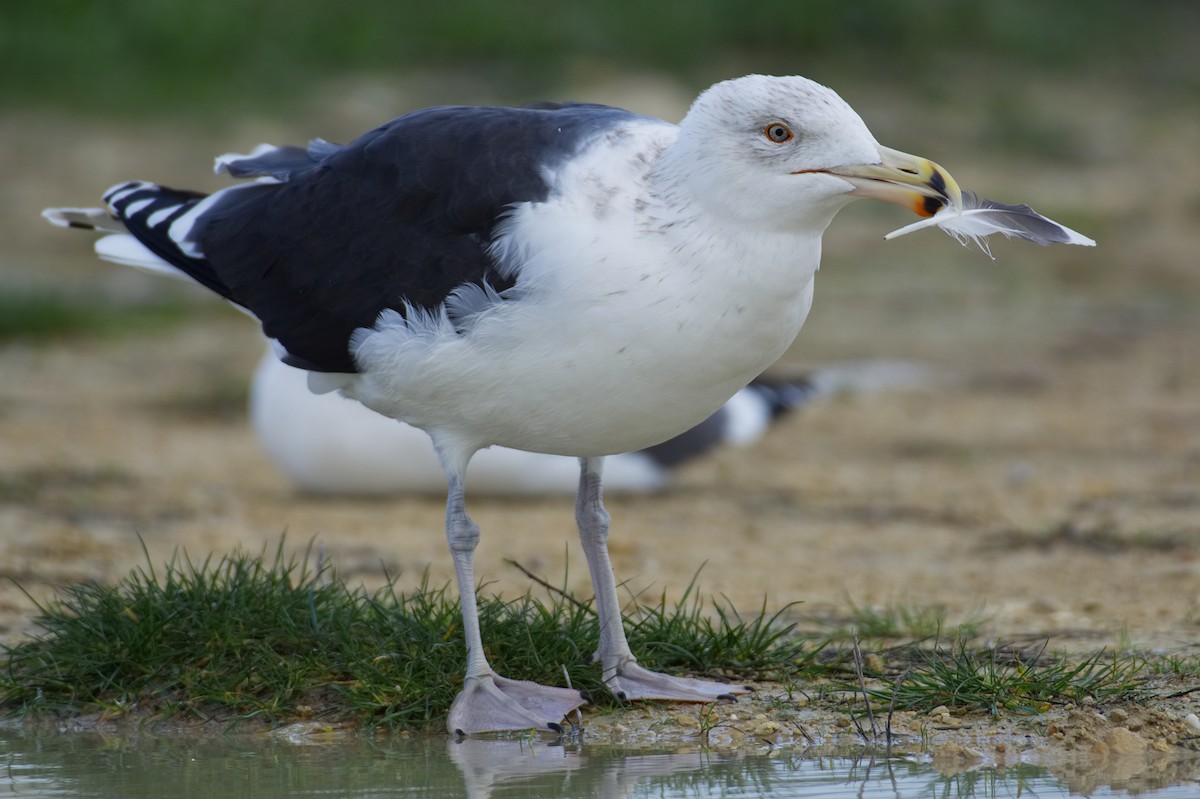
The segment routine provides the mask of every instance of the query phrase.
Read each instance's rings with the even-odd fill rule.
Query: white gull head
[[[828,171],[848,165],[880,165],[891,151],[879,145],[859,115],[831,89],[805,78],[752,75],[715,84],[699,96],[680,125],[678,140],[664,153],[658,169],[664,183],[684,190],[715,219],[725,219],[740,227],[779,231],[823,231],[840,208],[853,199],[855,185]]]

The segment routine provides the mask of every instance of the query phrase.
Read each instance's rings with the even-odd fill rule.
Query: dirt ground
[[[1023,99],[1045,128],[1070,144],[1046,156],[1033,140],[996,146],[982,98],[951,108],[931,102],[918,126],[903,102],[867,91],[846,92],[884,143],[937,158],[967,187],[1006,201],[1024,201],[1098,239],[1096,250],[998,242],[995,263],[930,230],[885,244],[881,235],[910,220],[894,209],[854,206],[830,229],[812,317],[781,370],[853,358],[904,358],[930,365],[938,379],[917,389],[829,398],[789,418],[755,448],[723,451],[681,471],[672,489],[657,496],[612,496],[614,569],[633,588],[678,593],[703,563],[700,588],[749,609],[796,603],[801,627],[847,618],[852,605],[944,607],[950,624],[976,619],[990,639],[1021,643],[1049,638],[1053,649],[1090,652],[1102,647],[1195,656],[1200,625],[1200,213],[1200,118],[1133,91],[1114,104],[1100,86],[1077,86]],[[218,309],[179,326],[147,334],[12,342],[0,346],[0,577],[0,639],[11,642],[30,632],[31,600],[79,580],[115,581],[143,562],[142,540],[156,564],[182,548],[193,556],[273,546],[283,532],[295,549],[319,540],[345,579],[377,583],[386,570],[412,586],[427,569],[435,583],[453,578],[442,535],[443,498],[321,499],[295,494],[263,456],[237,403],[262,346],[249,319]],[[185,290],[123,268],[92,263],[87,238],[39,225],[35,214],[45,205],[88,204],[117,179],[144,177],[205,188],[220,185],[206,173],[209,155],[269,141],[340,136],[413,105],[401,98],[341,92],[334,129],[256,120],[216,131],[97,124],[83,139],[52,118],[0,120],[0,140],[12,177],[1,195],[4,287],[59,286],[99,297],[181,296]],[[903,720],[935,731],[933,752],[961,764],[1020,758],[1111,764],[1141,774],[1200,770],[1190,750],[1199,677],[1164,688],[1163,699],[1119,713],[1080,707],[1035,720]],[[569,564],[570,586],[586,596],[586,570],[574,534],[569,498],[481,498],[470,504],[483,532],[476,574],[502,594],[530,586],[505,558],[557,580]],[[627,104],[664,116],[679,115],[686,92],[644,83]],[[624,722],[597,719],[597,735],[626,736],[656,723],[634,710]],[[811,731],[839,732],[831,718],[800,720]],[[586,94],[603,100],[628,89],[607,87]],[[752,703],[739,711],[761,726]]]

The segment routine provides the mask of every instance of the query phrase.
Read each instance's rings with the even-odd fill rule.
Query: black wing
[[[545,201],[551,189],[544,175],[602,133],[636,117],[627,111],[598,105],[557,105],[535,108],[457,107],[430,108],[397,118],[343,147],[316,140],[308,149],[283,146],[222,164],[235,177],[265,175],[276,180],[232,187],[205,200],[198,195],[146,184],[124,184],[109,192],[110,202],[132,233],[157,255],[222,296],[248,309],[261,321],[265,333],[283,344],[290,364],[314,371],[356,372],[347,344],[354,329],[372,325],[382,310],[412,305],[434,309],[461,283],[489,283],[499,291],[513,284],[513,278],[499,273],[488,252],[495,227],[513,203]],[[198,211],[190,228],[170,225],[191,210]]]

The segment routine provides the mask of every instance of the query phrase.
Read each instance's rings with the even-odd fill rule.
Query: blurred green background
[[[1160,92],[1197,91],[1200,81],[1195,48],[1200,31],[1200,3],[1184,0],[1144,2],[1125,0],[924,0],[915,3],[896,0],[693,0],[661,3],[632,0],[589,2],[462,0],[419,2],[300,0],[8,0],[0,5],[0,89],[6,106],[69,107],[77,111],[150,115],[168,112],[235,113],[251,105],[280,110],[302,102],[314,84],[344,73],[392,75],[414,70],[470,74],[500,94],[518,96],[559,91],[599,72],[667,72],[697,87],[749,71],[866,79],[932,91],[954,76],[984,73],[1000,81],[1031,81],[1050,73],[1135,82]]]

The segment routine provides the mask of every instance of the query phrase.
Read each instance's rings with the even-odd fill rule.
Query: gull
[[[702,92],[678,125],[609,106],[545,103],[527,107],[434,107],[403,115],[342,146],[316,139],[306,147],[261,145],[248,155],[221,155],[216,171],[250,180],[208,195],[137,181],[118,184],[104,195],[109,209],[63,208],[44,212],[54,224],[108,232],[95,246],[100,257],[148,269],[183,274],[257,317],[282,362],[305,371],[311,391],[341,393],[380,414],[422,429],[431,438],[447,481],[445,530],[457,577],[467,654],[465,681],[448,714],[447,729],[460,734],[531,728],[561,730],[561,719],[586,701],[578,691],[500,676],[486,658],[478,620],[473,558],[481,532],[468,513],[464,486],[471,456],[491,445],[575,457],[580,467],[574,514],[593,585],[600,636],[596,657],[606,684],[619,698],[709,702],[746,692],[746,686],[656,673],[640,666],[626,639],[607,545],[610,519],[601,497],[604,456],[653,446],[702,422],[788,350],[810,310],[824,231],[841,208],[859,196],[896,203],[929,218],[947,206],[962,209],[962,192],[947,171],[931,161],[879,145],[857,113],[832,90],[805,78],[752,75],[719,83]]]

